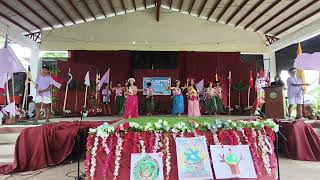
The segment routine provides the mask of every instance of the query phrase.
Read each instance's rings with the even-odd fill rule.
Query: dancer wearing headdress
[[[137,94],[139,90],[135,84],[135,79],[133,78],[129,78],[128,80],[128,84],[126,88],[125,95],[127,98],[125,105],[124,117],[125,119],[132,118],[138,118],[138,101]]]
[[[123,93],[125,91],[125,87],[122,87],[121,82],[117,82],[117,83],[116,87],[112,88],[112,90],[115,94],[114,108],[116,116],[117,115],[123,115],[124,107],[123,109],[124,105],[124,101],[125,103]]]
[[[173,97],[172,95],[173,102],[172,113],[172,114],[176,115],[181,116],[181,115],[184,111],[184,99],[182,93],[182,88],[180,86],[181,83],[180,80],[176,80],[175,82],[175,86],[173,87],[168,87],[168,89],[172,90]]]
[[[195,80],[193,79],[188,79],[187,82],[188,85],[187,86],[188,105],[188,116],[191,117],[197,117],[201,116],[200,109],[199,101],[198,98],[198,94],[197,89],[195,85]]]

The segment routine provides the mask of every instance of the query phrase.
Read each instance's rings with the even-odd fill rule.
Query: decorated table
[[[130,120],[121,124],[116,126],[112,126],[105,124],[89,130],[89,135],[87,139],[87,150],[85,164],[85,168],[88,178],[97,180],[102,179],[117,179],[121,180],[138,179],[170,179],[174,180],[179,179],[201,179],[201,177],[212,177],[207,179],[213,179],[213,174],[216,179],[223,176],[227,177],[231,177],[227,179],[236,179],[256,176],[255,179],[266,180],[272,180],[276,179],[276,173],[277,165],[273,142],[275,138],[275,131],[278,131],[278,125],[271,120],[253,120],[247,121],[243,120],[233,121],[230,120],[224,121],[216,119],[191,118],[177,119],[173,120],[169,118],[157,119],[144,119]],[[228,147],[226,153],[217,154],[216,148],[221,149]],[[237,158],[235,151],[241,148],[248,151],[247,155],[244,150]],[[190,145],[186,151],[184,148],[190,142],[195,143]],[[217,163],[226,163],[220,167],[221,166]],[[252,170],[250,170],[250,161],[252,165]],[[204,146],[204,151],[199,148]],[[204,144],[200,144],[203,139]],[[197,151],[202,152],[197,155]],[[220,168],[228,167],[224,170]],[[160,160],[156,158],[161,156]],[[193,165],[191,162],[196,161]],[[246,171],[250,171],[251,175]],[[191,151],[192,156],[189,156]]]

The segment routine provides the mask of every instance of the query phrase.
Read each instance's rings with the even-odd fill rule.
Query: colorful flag
[[[105,74],[103,76],[99,82],[97,89],[97,91],[101,90],[102,87],[104,83],[108,83],[109,85],[110,75],[110,67]]]
[[[301,69],[297,69],[297,77],[300,78],[303,84],[306,84],[304,72],[305,71]],[[298,44],[297,52],[297,56],[301,55],[302,54],[302,50],[300,42]],[[305,86],[303,86],[304,90],[304,93],[306,93],[307,87]]]
[[[85,76],[85,80],[84,83],[86,86],[90,86],[90,80],[89,75],[89,71],[88,71]]]
[[[252,88],[254,84],[253,75],[252,69],[251,71],[250,69],[249,83],[249,88]]]
[[[203,90],[204,86],[204,79],[202,79],[202,80],[198,82],[195,86],[196,86],[198,92],[201,92]]]
[[[52,84],[53,85],[57,88],[60,89],[62,84],[64,83],[64,80],[63,80],[57,76],[52,74],[51,73],[51,77],[53,81]]]

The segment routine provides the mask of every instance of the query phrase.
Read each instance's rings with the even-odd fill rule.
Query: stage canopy
[[[54,0],[50,1],[40,0],[21,1],[15,0],[2,0],[0,4],[0,21],[6,24],[34,40],[42,41],[40,49],[45,50],[95,49],[112,50],[116,49],[129,50],[170,50],[221,51],[238,51],[248,53],[262,53],[281,48],[301,39],[319,32],[319,23],[320,1],[315,0],[305,1],[285,1],[273,0],[269,1],[259,0],[140,0],[68,0]],[[276,43],[268,48],[269,43]]]

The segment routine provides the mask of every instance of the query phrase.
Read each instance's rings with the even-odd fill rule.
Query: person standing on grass
[[[195,80],[193,79],[189,80],[187,80],[187,84],[188,84],[187,88],[188,104],[188,116],[191,117],[197,117],[201,116],[200,110],[200,106],[198,98],[198,94],[197,89],[195,85]]]
[[[51,92],[52,86],[53,84],[54,86],[55,82],[50,75],[50,71],[49,67],[45,66],[42,69],[40,76],[37,77],[35,82],[37,91],[35,100],[36,106],[36,116],[35,121],[38,121],[40,118],[40,112],[41,108],[44,108],[45,112],[46,120],[46,122],[50,122],[49,120],[50,106],[52,102]]]
[[[215,97],[215,91],[213,87],[213,82],[209,82],[208,87],[207,89],[206,87],[205,96],[206,97],[205,100],[206,110],[209,115],[211,116],[213,114],[215,115],[217,112],[217,108],[216,110],[214,95]]]
[[[298,119],[302,118],[302,113],[303,95],[302,81],[300,78],[296,77],[296,72],[297,72],[296,68],[293,67],[288,70],[288,72],[290,76],[287,80],[288,94],[289,109],[288,107],[289,118],[291,118],[293,106],[296,105],[297,105],[297,114],[296,119]]]
[[[106,82],[105,87],[102,91],[103,99],[104,109],[105,115],[111,115],[110,101],[111,97],[110,99],[111,95],[111,91],[110,91],[108,83],[107,84]]]
[[[172,90],[172,95],[173,93],[172,100],[173,101],[172,104],[173,104],[172,109],[172,114],[177,115],[180,117],[181,115],[184,111],[184,98],[182,94],[182,88],[180,86],[181,83],[180,80],[176,80],[175,83],[175,87],[168,87],[168,90]]]

